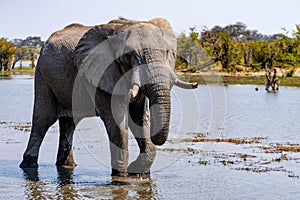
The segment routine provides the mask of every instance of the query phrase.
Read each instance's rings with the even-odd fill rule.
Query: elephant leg
[[[128,129],[126,113],[127,113],[126,105],[124,100],[120,98],[116,97],[115,99],[102,101],[102,104],[106,105],[106,103],[112,104],[110,108],[103,108],[106,107],[101,105],[97,106],[97,111],[104,122],[108,135],[110,143],[111,162],[112,172],[111,176],[127,176],[128,158]]]
[[[72,144],[73,140],[73,135],[75,128],[75,124],[72,117],[60,117],[59,120],[60,131],[59,144],[57,156],[56,166],[71,167],[75,167],[76,165],[73,156]]]
[[[53,93],[47,84],[42,77],[40,73],[38,68],[36,69],[35,84],[35,97],[33,114],[32,123],[32,127],[27,147],[23,155],[23,159],[20,165],[21,168],[37,168],[39,164],[37,164],[40,146],[49,127],[54,124],[57,119],[56,112],[56,101],[55,97]]]
[[[32,127],[30,136],[27,147],[23,155],[23,159],[20,165],[21,168],[37,168],[38,166],[38,160],[39,150],[42,142],[46,133],[49,128],[56,120],[56,118],[52,118],[52,119],[48,121],[48,119],[43,119],[44,123],[39,123],[41,120],[37,119],[33,119],[33,125]]]
[[[129,107],[130,118],[129,121],[129,126],[137,142],[140,149],[140,153],[136,160],[131,163],[128,168],[128,173],[132,175],[150,175],[150,169],[154,161],[156,154],[156,146],[152,142],[150,138],[150,121],[148,104],[146,98],[139,102],[132,102]]]

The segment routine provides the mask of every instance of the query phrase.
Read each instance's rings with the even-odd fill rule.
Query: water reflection
[[[81,177],[75,174],[73,168],[67,168],[57,167],[57,176],[56,180],[44,180],[39,174],[38,169],[23,169],[23,175],[26,182],[25,185],[24,196],[28,199],[46,199],[50,198],[61,199],[79,199],[100,197],[100,199],[104,198],[115,199],[129,199],[133,198],[144,199],[154,199],[158,197],[157,187],[153,180],[149,178],[145,179],[129,177],[122,178],[118,177],[112,177],[110,181],[101,181],[100,183],[96,181],[91,181],[90,179],[98,180],[97,177]]]
[[[128,177],[122,181],[113,179],[112,184],[113,185],[115,185],[114,187],[110,186],[111,190],[111,195],[112,199],[116,200],[123,199],[137,198],[138,199],[157,199],[159,195],[158,194],[157,187],[155,183],[151,178],[144,179]],[[120,186],[116,186],[117,183]]]
[[[37,168],[25,168],[27,169],[23,169],[23,173],[25,180],[30,181],[39,181],[39,177],[38,170]]]
[[[59,199],[65,199],[67,196],[67,199],[79,199],[80,197],[77,190],[76,189],[73,177],[74,168],[71,168],[57,167],[57,194],[56,198]]]
[[[63,186],[67,184],[74,184],[73,177],[74,168],[67,168],[61,167],[57,167],[57,181],[59,186]]]
[[[46,184],[41,181],[39,181],[39,175],[38,170],[33,168],[34,169],[23,169],[23,174],[26,181],[24,195],[26,198],[27,199],[45,199]]]
[[[23,169],[23,174],[26,181],[25,188],[25,194],[24,194],[27,198],[28,199],[47,199],[47,197],[52,196],[55,194],[56,198],[61,199],[65,199],[66,196],[68,200],[69,199],[78,199],[80,196],[75,188],[73,183],[73,169],[71,168],[59,168],[58,166],[57,170],[57,174],[56,189],[55,193],[52,191],[53,187],[50,186],[53,186],[51,182],[44,181],[40,179],[38,169]]]
[[[138,195],[139,199],[155,199],[160,196],[159,195],[158,193],[156,184],[151,180],[148,182],[144,182],[146,183],[141,184],[142,190],[138,190],[137,193],[137,197]]]

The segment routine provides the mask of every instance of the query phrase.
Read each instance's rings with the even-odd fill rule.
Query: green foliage
[[[241,53],[240,55],[241,50],[241,46],[240,45],[235,38],[230,37],[230,33],[228,32],[218,32],[214,39],[215,41],[212,45],[213,49],[212,53],[212,56],[216,58],[214,59],[220,61],[221,64],[224,70],[233,71],[236,65],[240,63],[241,57]]]
[[[256,70],[260,70],[272,64],[269,63],[272,63],[272,51],[270,42],[262,40],[259,40],[254,43],[251,43],[252,54],[252,58],[251,67]]]
[[[16,52],[17,51],[16,48],[13,43],[4,38],[0,38],[0,68],[1,70],[4,66],[4,69],[6,69],[10,68],[10,63],[13,59],[13,56]]]
[[[190,28],[191,32],[189,36],[188,37],[184,34],[179,35],[177,46],[178,44],[178,51],[177,53],[180,58],[180,59],[176,61],[176,69],[181,70],[185,69],[184,70],[193,72],[194,71],[202,65],[201,61],[205,60],[205,58],[203,58],[203,50],[201,42],[198,38],[198,34],[199,33],[195,32],[195,28]]]
[[[187,69],[190,71],[196,70],[200,68],[204,65],[207,66],[216,62],[219,62],[223,70],[230,71],[240,71],[246,68],[257,71],[272,67],[287,68],[291,72],[286,75],[292,75],[300,64],[300,26],[296,24],[296,29],[293,33],[293,37],[288,37],[287,34],[276,34],[269,36],[260,34],[255,30],[248,30],[245,24],[238,22],[238,23],[224,27],[216,26],[209,30],[204,30],[201,32],[197,32],[195,27],[190,28],[189,36],[183,33],[178,37],[178,53],[190,62],[188,66],[187,66],[177,62],[176,69],[183,70]],[[204,53],[208,56],[203,57]]]
[[[295,72],[295,68],[294,68],[290,70],[286,73],[286,77],[292,77],[293,76]]]
[[[293,33],[294,37],[290,38],[286,36],[281,36],[283,37],[278,38],[272,43],[274,52],[275,52],[274,60],[277,66],[281,68],[289,68],[289,73],[288,71],[287,76],[292,76],[296,70],[297,67],[299,67],[300,61],[300,47],[299,30],[299,26],[296,26],[297,31]]]
[[[43,43],[40,38],[41,37],[28,37],[24,40],[18,39],[14,39],[13,42],[9,41],[8,40],[4,38],[0,38],[0,70],[5,69],[3,70],[7,70],[14,69],[16,62],[20,61],[25,60],[31,61],[31,67],[34,68],[35,66],[35,62],[37,58]]]

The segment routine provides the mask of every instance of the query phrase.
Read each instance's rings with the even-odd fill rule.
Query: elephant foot
[[[126,172],[122,172],[118,170],[114,169],[112,169],[112,171],[111,176],[114,177],[127,177],[128,175],[128,173]]]
[[[139,156],[136,161],[132,162],[129,166],[128,169],[128,173],[130,176],[145,177],[143,176],[149,177],[150,175],[150,169],[153,162],[148,160],[148,162],[144,160]]]
[[[73,154],[73,150],[72,149],[70,150],[63,150],[65,151],[60,150],[57,157],[56,166],[59,167],[68,168],[72,168],[76,167],[76,164],[74,160]]]
[[[34,181],[39,181],[39,179],[38,168],[22,168],[24,174],[24,178],[27,180]]]
[[[59,168],[74,168],[78,165],[74,162],[74,160],[69,161],[71,160],[66,160],[63,162],[56,161],[58,162],[56,162],[56,166]]]
[[[76,167],[78,165],[74,163],[72,164],[57,164],[56,162],[56,166],[57,168],[68,169],[72,169]]]
[[[23,158],[23,160],[19,166],[21,168],[38,168],[38,166],[37,162],[38,158],[36,156],[24,155]]]
[[[137,173],[128,173],[129,176],[135,178],[140,178],[145,179],[150,178],[150,170],[149,172]]]

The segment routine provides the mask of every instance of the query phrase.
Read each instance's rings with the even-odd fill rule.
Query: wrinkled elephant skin
[[[157,18],[147,22],[137,21],[114,20],[108,23],[91,27],[78,24],[72,24],[52,34],[41,50],[35,74],[35,93],[32,128],[27,147],[24,153],[20,168],[38,168],[38,158],[40,146],[49,127],[59,119],[60,133],[56,165],[60,167],[76,167],[72,150],[73,134],[76,126],[80,120],[86,117],[99,116],[104,122],[110,142],[112,176],[127,176],[128,174],[149,175],[151,166],[156,156],[156,145],[164,144],[168,135],[170,119],[170,90],[174,84],[183,88],[196,88],[197,84],[192,84],[179,80],[173,71],[176,57],[176,39],[170,25],[165,19]],[[128,128],[130,128],[140,149],[140,153],[135,161],[128,165]]]

